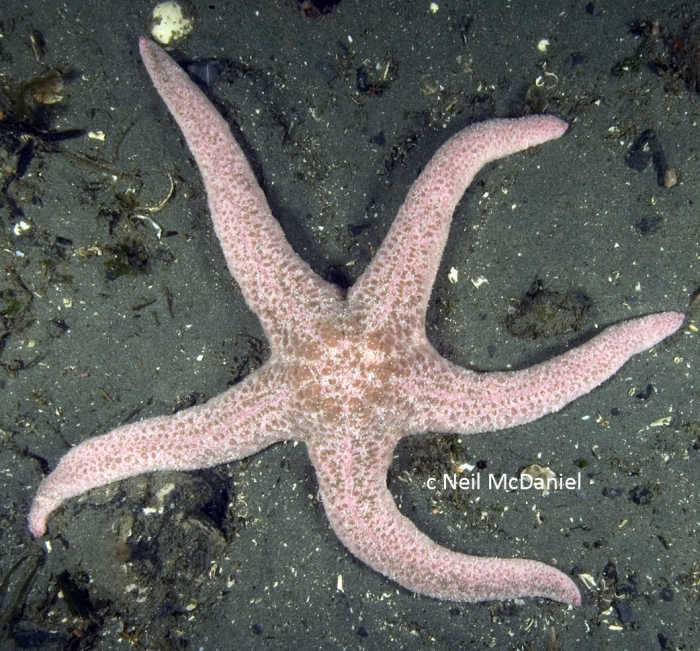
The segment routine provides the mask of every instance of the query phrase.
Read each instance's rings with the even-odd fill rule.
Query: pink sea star
[[[65,500],[95,487],[142,473],[164,469],[189,470],[219,464],[251,455],[280,440],[295,439],[305,442],[318,476],[325,511],[335,532],[354,555],[409,590],[441,599],[473,601],[540,595],[566,603],[580,604],[579,590],[567,575],[538,561],[467,556],[437,545],[400,514],[386,486],[386,476],[396,442],[404,436],[424,431],[474,433],[501,429],[525,423],[557,410],[612,376],[629,357],[654,345],[679,328],[684,315],[669,312],[637,318],[611,327],[585,344],[545,363],[517,372],[479,373],[455,366],[438,355],[425,336],[424,317],[455,206],[476,173],[485,163],[561,136],[568,126],[558,118],[541,116],[510,120],[492,120],[465,129],[446,141],[414,183],[385,240],[367,270],[347,293],[321,280],[290,248],[243,154],[220,115],[186,74],[156,44],[141,38],[141,54],[155,86],[181,128],[203,176],[214,226],[230,271],[239,284],[247,302],[260,319],[272,353],[265,365],[222,395],[190,409],[128,425],[86,441],[68,452],[38,488],[28,521],[35,537],[45,533],[48,515]]]

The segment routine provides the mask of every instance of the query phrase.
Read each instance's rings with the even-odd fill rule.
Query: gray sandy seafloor
[[[694,374],[700,359],[691,317],[681,332],[630,362],[611,380],[558,413],[517,429],[470,437],[418,437],[400,444],[388,483],[403,513],[440,544],[471,554],[540,559],[571,575],[582,590],[583,606],[573,609],[541,599],[464,605],[413,596],[353,558],[329,529],[305,446],[288,442],[239,462],[191,473],[153,473],[93,491],[54,513],[47,538],[33,541],[25,519],[37,483],[69,447],[119,425],[207,400],[261,364],[268,352],[259,326],[229,275],[211,226],[200,176],[179,132],[153,88],[138,57],[137,37],[148,33],[152,4],[5,1],[0,12],[1,91],[0,183],[15,173],[28,141],[7,125],[23,119],[48,132],[83,129],[105,137],[49,140],[37,135],[27,171],[9,185],[0,209],[3,325],[0,376],[0,518],[0,648],[5,649],[334,649],[691,649],[700,608],[697,501],[700,430]],[[349,284],[361,274],[388,229],[413,179],[447,137],[474,121],[545,111],[571,123],[564,138],[490,165],[478,175],[456,212],[427,320],[429,339],[450,361],[487,371],[526,367],[609,325],[648,312],[685,310],[700,284],[698,134],[700,95],[672,70],[654,65],[692,22],[693,3],[610,3],[436,2],[343,2],[316,18],[289,1],[192,3],[195,30],[172,54],[194,73],[217,72],[206,92],[235,130],[291,243],[322,277]],[[426,480],[479,460],[488,472],[515,474],[535,462],[567,476],[582,472],[583,490],[554,493],[428,490]],[[679,183],[661,188],[652,165],[639,172],[624,162],[636,138],[652,128]],[[66,83],[59,103],[38,107],[29,82],[58,70]],[[556,324],[534,336],[507,320],[530,292],[533,324]],[[460,270],[457,284],[447,280],[451,268]]]

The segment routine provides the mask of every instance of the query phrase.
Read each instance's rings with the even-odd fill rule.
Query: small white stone
[[[167,1],[159,4],[154,7],[152,16],[153,24],[151,31],[153,38],[159,43],[163,45],[168,45],[171,41],[180,39],[188,35],[193,29],[194,19],[186,18],[181,7],[178,3],[171,1]]]
[[[27,231],[31,229],[31,225],[25,221],[22,220],[15,224],[13,229],[14,235],[18,236]]]

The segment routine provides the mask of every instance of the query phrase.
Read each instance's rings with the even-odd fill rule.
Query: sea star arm
[[[380,248],[364,274],[351,289],[348,295],[349,301],[363,306],[369,329],[378,330],[397,321],[396,315],[401,315],[400,321],[406,332],[397,333],[402,337],[420,338],[424,329],[424,317],[456,205],[476,174],[486,163],[561,136],[567,128],[567,123],[552,116],[534,116],[515,119],[495,119],[468,127],[449,139],[438,151],[411,187],[406,199]]]
[[[584,344],[548,361],[517,372],[479,373],[455,366],[440,358],[442,369],[417,380],[405,379],[403,389],[412,406],[409,430],[469,433],[498,430],[530,422],[562,408],[570,402],[587,393],[613,375],[630,357],[653,346],[677,330],[685,319],[682,313],[666,312],[630,320],[610,327]]]
[[[215,232],[220,242],[230,271],[238,283],[249,307],[258,315],[272,350],[280,350],[293,326],[308,332],[316,310],[341,298],[341,290],[320,279],[289,245],[279,224],[274,218],[244,154],[232,135],[225,120],[183,70],[155,43],[141,37],[140,52],[151,79],[183,133],[203,177]]]
[[[206,467],[249,456],[276,442],[294,437],[301,438],[303,429],[290,401],[291,389],[277,377],[280,372],[268,367],[262,369],[228,391],[203,404],[166,416],[157,417],[120,427],[107,434],[88,439],[65,454],[51,474],[42,481],[34,498],[29,517],[29,529],[34,536],[43,535],[46,530],[48,515],[66,500],[94,488],[136,475],[157,470],[189,470]]]
[[[572,580],[560,571],[537,561],[473,556],[452,551],[437,544],[400,513],[386,485],[386,475],[392,456],[392,447],[366,449],[361,456],[354,450],[325,450],[310,446],[309,451],[317,471],[325,511],[333,529],[347,548],[362,561],[409,590],[438,599],[473,602],[531,596],[545,597],[565,603],[580,604],[580,593]]]

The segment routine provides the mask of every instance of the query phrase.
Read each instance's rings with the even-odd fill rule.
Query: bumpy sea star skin
[[[65,500],[95,487],[146,472],[168,469],[190,470],[246,457],[278,441],[293,439],[305,442],[318,477],[325,510],[335,532],[354,555],[409,590],[441,599],[473,601],[540,595],[566,603],[580,604],[579,590],[565,574],[537,561],[475,557],[451,551],[432,541],[399,512],[387,488],[386,477],[396,442],[403,436],[425,431],[471,433],[497,430],[529,422],[563,407],[613,375],[627,359],[661,341],[680,327],[684,315],[670,312],[634,319],[611,327],[585,344],[545,363],[518,372],[478,373],[455,366],[437,354],[425,336],[424,316],[455,206],[478,170],[488,162],[561,136],[568,126],[559,119],[543,116],[485,122],[460,131],[441,147],[414,184],[374,260],[349,293],[323,281],[294,253],[274,218],[245,158],[220,115],[186,74],[156,44],[141,38],[141,54],[155,86],[181,128],[203,176],[214,226],[228,265],[248,303],[260,319],[272,353],[265,365],[222,395],[189,410],[124,426],[72,448],[40,485],[29,516],[30,531],[37,537],[45,533],[48,515]]]

